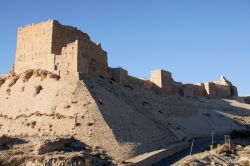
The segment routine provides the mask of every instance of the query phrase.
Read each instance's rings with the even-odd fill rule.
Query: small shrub
[[[68,109],[72,106],[68,105],[63,108]]]
[[[35,92],[33,96],[35,97],[37,95],[41,92],[42,89],[43,91],[43,87],[40,85],[36,86],[35,87]]]
[[[81,123],[77,122],[75,124],[76,128],[77,127],[81,126]]]
[[[244,160],[240,162],[240,165],[245,166],[250,166],[250,161],[248,160]]]
[[[13,86],[14,84],[15,86],[15,84],[19,78],[20,77],[14,77],[11,81],[8,86],[9,88]]]
[[[46,78],[47,78],[48,73],[43,71],[41,71],[41,81],[42,81]]]
[[[77,101],[72,101],[72,104],[77,104],[79,102]]]
[[[90,101],[86,101],[83,105],[84,107],[92,103]]]
[[[31,124],[31,128],[34,128],[36,125],[36,121],[32,121]]]
[[[0,87],[4,84],[5,80],[6,79],[0,78]]]
[[[229,145],[225,144],[218,146],[216,150],[216,152],[217,154],[228,153],[230,152]]]
[[[99,74],[99,78],[104,79],[104,76],[100,75]]]
[[[51,74],[48,76],[52,79],[54,79],[58,81],[60,78],[60,76],[55,74]]]
[[[86,126],[93,126],[95,124],[90,122],[86,124],[88,125]]]
[[[65,119],[67,117],[61,114],[57,113],[55,115],[57,118],[58,119],[64,118]]]
[[[11,89],[7,89],[6,92],[9,97],[11,94]]]
[[[25,88],[23,85],[21,88],[21,92],[24,92]]]
[[[21,77],[24,83],[25,82],[26,82],[31,78],[33,74],[33,70],[27,70],[26,72],[21,75]]]

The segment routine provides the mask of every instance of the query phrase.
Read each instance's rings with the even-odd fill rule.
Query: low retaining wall
[[[124,165],[128,166],[139,166],[152,165],[162,160],[179,152],[186,148],[187,148],[187,143],[179,143],[168,146],[164,149],[147,153],[144,154],[128,160],[125,162],[128,163]]]

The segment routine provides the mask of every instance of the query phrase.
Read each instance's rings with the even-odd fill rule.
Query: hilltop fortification
[[[16,61],[14,67],[14,72],[18,74],[30,69],[43,69],[59,75],[63,78],[68,78],[81,79],[81,75],[88,74],[110,78],[123,85],[128,86],[144,88],[149,90],[153,90],[162,95],[202,96],[207,96],[211,98],[225,98],[233,96],[237,96],[237,88],[230,83],[223,75],[219,81],[213,81],[205,83],[191,84],[184,84],[174,81],[170,72],[161,69],[152,71],[150,79],[140,79],[129,75],[127,70],[120,68],[108,68],[107,53],[102,49],[100,44],[92,42],[87,34],[73,27],[61,25],[57,20],[48,20],[48,21],[35,24],[28,25],[24,27],[19,27],[18,31],[16,55]]]
[[[146,79],[137,78],[129,75],[127,70],[120,68],[112,68],[108,66],[107,55],[100,45],[91,41],[88,35],[73,27],[61,25],[58,21],[50,20],[42,23],[28,25],[18,29],[16,60],[13,71],[0,76],[0,165],[11,165],[16,162],[20,165],[77,165],[103,165],[109,161],[118,165],[126,163],[137,163],[137,159],[143,160],[145,156],[151,163],[141,165],[152,165],[154,162],[185,148],[186,141],[195,137],[211,137],[211,131],[215,134],[227,134],[233,130],[245,130],[249,125],[250,105],[236,100],[231,96],[237,96],[237,89],[223,76],[217,81],[211,81],[206,83],[186,84],[174,80],[171,73],[162,69],[152,71],[150,78]]]
[[[19,27],[18,30],[17,44],[16,55],[16,60],[14,70],[17,74],[25,71],[29,69],[43,69],[57,74],[64,78],[69,77],[73,77],[78,78],[80,74],[88,73],[92,74],[101,75],[108,77],[107,53],[101,49],[100,44],[93,43],[88,35],[73,27],[61,25],[58,21],[52,20],[48,20],[48,21],[35,24],[28,25],[24,27]]]

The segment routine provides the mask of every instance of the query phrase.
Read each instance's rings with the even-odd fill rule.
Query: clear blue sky
[[[49,19],[57,19],[63,24],[75,26],[89,34],[93,41],[101,43],[103,47],[108,53],[109,66],[121,66],[128,70],[131,75],[142,77],[149,77],[149,70],[163,68],[172,72],[175,80],[185,82],[198,82],[219,79],[220,75],[224,75],[235,84],[238,88],[240,95],[250,95],[250,0],[104,0],[13,0],[0,0],[0,73],[9,71],[11,65],[14,61],[16,42],[17,27],[25,25],[30,23],[43,21]]]

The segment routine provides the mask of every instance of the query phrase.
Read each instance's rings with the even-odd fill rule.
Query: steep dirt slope
[[[224,99],[212,99],[195,97],[191,98],[187,98],[176,96],[170,96],[166,97],[160,96],[151,91],[146,91],[148,90],[129,87],[124,87],[116,83],[107,82],[106,80],[91,78],[93,79],[86,79],[88,84],[93,84],[95,88],[89,88],[91,93],[95,100],[102,99],[105,104],[99,109],[102,110],[103,118],[109,122],[108,117],[111,116],[113,117],[116,112],[119,119],[115,118],[117,123],[121,122],[127,117],[131,119],[139,114],[146,118],[150,121],[162,131],[169,129],[177,135],[185,135],[189,137],[210,135],[213,130],[216,134],[229,132],[234,129],[245,129],[250,122],[245,121],[243,124],[244,119],[248,118],[250,114],[250,105],[248,104],[240,103],[234,100]],[[123,106],[119,105],[119,102],[124,102],[131,108],[126,108]],[[110,123],[111,128],[115,128],[116,124]],[[144,132],[151,132],[153,131],[141,130]],[[139,119],[137,116],[137,122]]]
[[[87,86],[84,81],[68,80],[61,80],[51,73],[44,71],[35,71],[31,70],[19,76],[13,75],[8,75],[4,76],[0,90],[1,111],[1,134],[11,135],[32,136],[62,136],[73,135],[81,141],[91,146],[100,147],[107,151],[107,153],[117,160],[123,160],[129,158],[147,151],[157,149],[178,141],[174,135],[166,128],[156,126],[151,120],[139,113],[126,102],[115,97],[110,93],[104,89],[104,95],[99,99],[94,99],[88,89],[95,91],[96,85],[91,83]],[[109,82],[101,80],[104,84]],[[102,101],[104,96],[106,103]],[[105,109],[109,108],[108,113]],[[121,137],[117,136],[120,132]],[[110,102],[106,102],[108,98]],[[102,113],[105,112],[105,117]]]
[[[232,129],[244,129],[241,125],[243,119],[250,115],[250,106],[246,104],[242,104],[232,100],[212,100],[201,98],[184,98],[175,96],[169,97],[163,97],[158,95],[153,92],[142,89],[130,87],[124,87],[112,81],[97,77],[83,76],[83,80],[79,81],[75,80],[66,80],[60,79],[57,75],[41,70],[30,70],[20,75],[15,75],[7,74],[1,77],[0,82],[0,134],[30,137],[36,138],[41,137],[52,137],[73,136],[89,146],[101,149],[115,160],[122,161],[137,155],[163,148],[171,144],[179,142],[186,137],[201,136],[209,135],[212,130],[219,133],[229,131]]]

